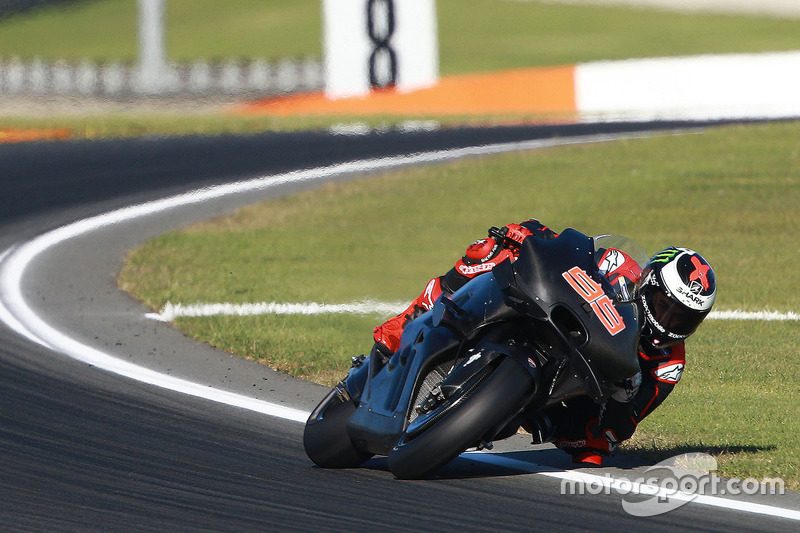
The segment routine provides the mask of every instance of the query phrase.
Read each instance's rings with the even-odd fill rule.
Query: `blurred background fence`
[[[296,58],[271,61],[255,59],[210,61],[200,60],[183,63],[171,63],[164,73],[158,95],[194,94],[199,96],[232,95],[264,96],[288,93],[320,90],[323,85],[323,68],[320,60],[313,58]],[[153,93],[143,83],[139,66],[135,63],[55,60],[51,61],[40,59],[0,58],[0,95],[70,95],[116,97],[130,97]]]

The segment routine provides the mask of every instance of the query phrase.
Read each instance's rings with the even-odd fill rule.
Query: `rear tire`
[[[318,466],[326,468],[350,468],[358,466],[374,455],[360,451],[354,445],[347,431],[347,423],[356,409],[356,405],[353,401],[344,399],[338,394],[337,389],[333,389],[329,394],[312,413],[305,426],[303,441],[306,454]]]
[[[535,383],[533,377],[514,360],[505,358],[494,371],[470,391],[449,399],[435,410],[435,420],[414,436],[406,432],[388,456],[388,465],[391,472],[399,479],[414,479],[423,477],[456,457],[465,450],[480,443],[489,431],[509,421],[522,408],[534,389]]]

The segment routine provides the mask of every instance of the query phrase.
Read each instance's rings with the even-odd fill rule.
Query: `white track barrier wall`
[[[323,0],[323,24],[324,60],[326,80],[325,95],[331,99],[367,95],[372,89],[393,86],[400,91],[409,91],[434,85],[438,80],[438,43],[435,0]]]
[[[575,75],[575,94],[577,111],[583,120],[608,120],[707,119],[730,118],[775,118],[800,116],[800,52],[718,55],[597,62],[577,65]]]

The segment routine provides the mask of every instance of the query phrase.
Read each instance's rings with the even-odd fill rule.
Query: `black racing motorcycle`
[[[488,447],[492,441],[514,435],[522,417],[532,417],[570,398],[585,396],[601,404],[618,390],[617,384],[639,372],[637,353],[641,316],[635,300],[622,297],[599,271],[597,261],[602,248],[620,248],[625,238],[614,236],[592,238],[569,228],[552,240],[529,238],[522,243],[517,261],[501,263],[490,272],[476,277],[449,297],[441,296],[430,310],[405,326],[399,350],[388,360],[375,350],[368,356],[355,358],[347,377],[331,390],[310,415],[304,431],[304,448],[310,460],[324,468],[356,467],[375,455],[387,455],[389,470],[400,479],[422,478],[468,449]],[[628,239],[625,246],[639,246]]]

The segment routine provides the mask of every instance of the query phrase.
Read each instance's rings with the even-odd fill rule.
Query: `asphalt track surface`
[[[148,385],[80,362],[0,325],[0,531],[397,531],[401,530],[486,531],[612,531],[652,528],[668,531],[797,531],[798,521],[691,503],[665,514],[641,519],[622,511],[619,494],[561,495],[559,479],[529,473],[537,468],[570,469],[565,455],[554,449],[532,449],[521,437],[502,444],[499,456],[532,464],[529,470],[459,458],[426,481],[396,481],[379,457],[358,469],[332,472],[313,467],[302,450],[300,423]],[[305,168],[329,166],[349,161],[493,143],[662,128],[695,128],[697,124],[599,125],[595,126],[513,127],[402,133],[396,130],[349,137],[321,132],[246,136],[0,145],[0,252],[65,224],[128,206],[195,189]],[[116,288],[114,280],[126,250],[166,230],[224,213],[244,204],[319,185],[319,181],[289,183],[164,212],[123,224],[115,224],[53,246],[31,263],[21,287],[28,304],[50,324],[84,344],[154,371],[309,412],[326,389],[275,373],[261,366],[192,342],[167,325],[144,318],[146,309]],[[634,473],[643,465],[624,457],[614,457],[600,473]],[[800,499],[794,494],[757,500],[764,504],[800,509]],[[351,179],[352,173],[336,173],[326,179]]]

